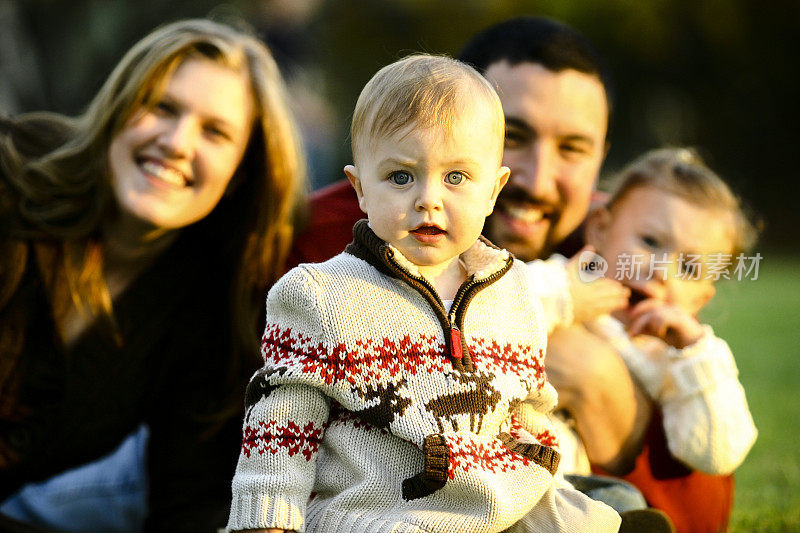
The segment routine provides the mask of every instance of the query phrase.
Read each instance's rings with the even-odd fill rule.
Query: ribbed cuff
[[[445,439],[442,435],[435,434],[426,436],[424,444],[425,462],[424,471],[402,482],[402,495],[405,500],[411,500],[421,498],[432,494],[443,487],[446,483],[449,465],[449,451]]]
[[[284,499],[272,497],[268,495],[250,494],[234,495],[226,531],[232,531],[248,529],[275,528],[297,531],[303,533],[305,526],[304,521],[305,505],[300,506]]]
[[[551,475],[555,475],[560,461],[560,454],[553,448],[536,443],[524,443],[516,439],[507,433],[501,433],[498,438],[508,449],[534,462],[549,471]]]

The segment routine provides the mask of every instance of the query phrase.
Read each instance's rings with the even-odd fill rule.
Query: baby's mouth
[[[628,287],[630,291],[629,304],[629,309],[642,301],[643,301],[651,297],[648,294],[638,289],[632,287]]]
[[[412,230],[412,234],[413,233],[420,235],[438,235],[447,233],[446,231],[436,226],[430,225],[424,225]]]

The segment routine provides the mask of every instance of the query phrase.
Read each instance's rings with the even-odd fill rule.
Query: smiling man
[[[500,93],[507,119],[504,161],[512,170],[512,178],[499,199],[497,214],[488,221],[485,233],[521,258],[527,260],[549,255],[582,221],[589,207],[592,189],[604,156],[607,110],[604,87],[596,77],[572,70],[556,73],[541,65],[525,63],[515,66],[504,61],[490,65],[485,76],[503,89]]]
[[[525,18],[511,20],[491,28],[470,41],[458,56],[475,67],[497,87],[506,118],[506,134],[503,163],[511,169],[511,179],[499,198],[495,215],[489,219],[484,232],[489,238],[507,248],[520,258],[526,260],[549,256],[582,222],[588,211],[595,183],[606,152],[606,141],[611,105],[610,80],[602,62],[589,44],[573,30],[545,19]]]

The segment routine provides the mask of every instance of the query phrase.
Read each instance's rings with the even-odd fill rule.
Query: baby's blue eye
[[[464,174],[458,171],[454,171],[449,173],[445,176],[445,180],[448,184],[455,185],[459,185],[464,179]]]
[[[389,180],[393,183],[397,185],[406,185],[412,182],[413,178],[410,173],[403,171],[393,171],[389,176]]]

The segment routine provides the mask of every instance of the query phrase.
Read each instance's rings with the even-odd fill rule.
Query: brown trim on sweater
[[[449,451],[443,436],[438,434],[433,434],[426,437],[424,443],[425,465],[423,471],[410,478],[404,480],[402,484],[402,497],[407,501],[428,496],[444,487],[448,477],[449,459]]]
[[[498,439],[511,451],[529,459],[549,471],[554,476],[560,462],[560,453],[553,448],[536,443],[523,443],[513,437],[508,433],[503,432],[498,435]]]

